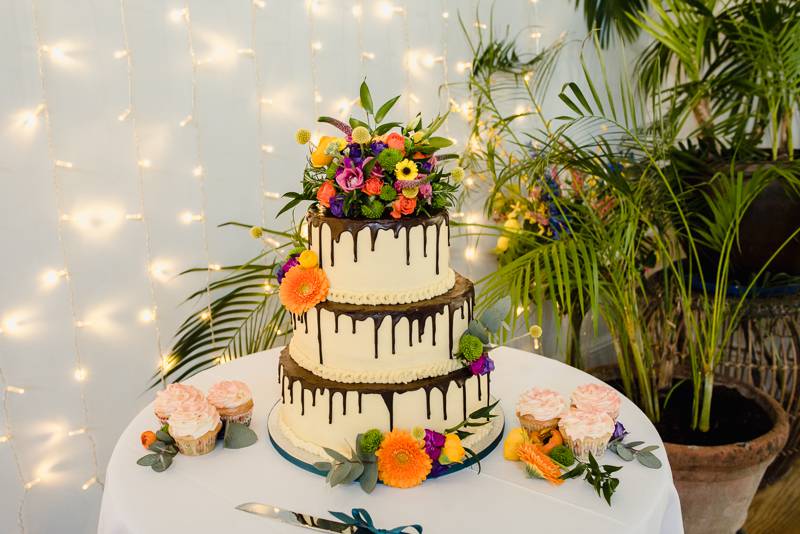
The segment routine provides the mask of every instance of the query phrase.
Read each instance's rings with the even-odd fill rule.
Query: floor
[[[794,468],[782,479],[758,493],[750,507],[748,518],[744,528],[745,534],[800,534],[800,480],[800,462],[795,462]]]

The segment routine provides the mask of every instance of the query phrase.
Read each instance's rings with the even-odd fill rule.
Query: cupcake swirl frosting
[[[571,396],[571,402],[578,410],[595,410],[604,412],[615,419],[619,413],[620,405],[620,395],[612,388],[605,385],[592,383],[583,385],[575,389]]]
[[[220,423],[220,417],[215,407],[203,399],[190,399],[181,404],[177,408],[170,416],[168,421],[170,434],[174,437],[190,437],[196,439],[217,428]]]
[[[213,405],[219,409],[233,409],[243,405],[252,399],[252,395],[250,389],[244,382],[238,381],[221,381],[212,386],[208,393],[208,401]]]
[[[549,389],[538,388],[534,388],[522,394],[518,402],[516,409],[518,415],[529,415],[539,421],[547,421],[561,416],[567,408],[567,403],[563,396],[557,392]]]
[[[166,389],[157,392],[154,406],[154,410],[157,415],[168,418],[182,403],[192,400],[204,400],[204,396],[202,392],[194,386],[177,383],[167,385]]]
[[[608,414],[604,411],[572,409],[560,419],[559,425],[570,438],[574,440],[578,440],[586,438],[609,438],[614,428],[614,422]]]

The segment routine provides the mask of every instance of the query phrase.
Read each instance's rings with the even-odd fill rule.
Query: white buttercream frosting
[[[580,386],[574,390],[571,396],[571,401],[573,406],[580,410],[595,410],[602,411],[608,414],[612,419],[616,419],[619,413],[620,405],[620,396],[618,392],[612,388],[606,385],[593,383]]]
[[[561,417],[568,408],[566,400],[561,394],[553,390],[540,388],[534,388],[527,391],[520,396],[516,409],[517,415],[529,415],[538,421],[547,421],[556,418]]]
[[[608,439],[614,431],[614,422],[606,412],[594,410],[589,410],[571,409],[568,413],[561,418],[559,422],[559,429],[568,436],[572,440],[579,440],[587,438],[595,438]]]
[[[216,408],[204,399],[191,399],[181,404],[171,415],[168,422],[170,434],[174,437],[190,437],[196,439],[217,428],[220,424],[220,417]]]
[[[446,274],[428,285],[416,288],[405,289],[400,291],[379,291],[359,292],[351,290],[344,290],[331,287],[327,296],[328,300],[335,302],[362,305],[403,304],[416,302],[432,298],[447,292],[455,285],[455,274],[453,270],[448,268]]]
[[[217,383],[210,388],[207,396],[209,403],[219,409],[226,409],[230,410],[242,406],[252,399],[252,395],[248,386],[242,381],[222,381]]]
[[[203,393],[194,386],[177,383],[173,383],[168,385],[165,389],[157,392],[154,407],[154,411],[158,417],[167,418],[173,413],[178,406],[185,402],[193,400],[205,400]]]
[[[295,341],[296,337],[290,342],[290,354],[297,364],[316,375],[322,378],[344,383],[382,383],[387,384],[406,383],[425,378],[445,375],[462,367],[461,363],[455,359],[441,359],[430,362],[429,364],[403,368],[391,368],[371,370],[361,369],[341,369],[320,364],[316,354],[309,354]],[[388,356],[383,360],[388,365],[396,365],[392,356]],[[371,364],[376,360],[365,355],[365,360]]]

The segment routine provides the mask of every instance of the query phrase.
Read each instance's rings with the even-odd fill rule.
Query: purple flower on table
[[[297,254],[292,254],[287,260],[276,272],[276,276],[278,284],[280,284],[288,271],[292,268],[299,265],[298,256]]]
[[[615,440],[624,438],[628,433],[624,426],[621,422],[617,421],[614,428],[610,441],[614,441]]]
[[[478,359],[470,363],[470,369],[473,375],[483,375],[487,374],[495,369],[495,365],[492,359],[488,355],[488,353],[483,353]]]
[[[419,195],[426,199],[430,200],[432,196],[432,185],[428,182],[426,182],[419,185]]]
[[[340,194],[332,198],[330,202],[330,210],[332,215],[336,217],[344,217],[344,211],[343,207],[344,201],[344,196]]]
[[[359,165],[364,161],[364,157],[360,145],[354,143],[349,145],[348,146],[349,150],[348,154],[350,158],[354,164]]]
[[[424,440],[426,454],[432,459],[432,466],[430,476],[435,476],[446,470],[446,467],[440,464],[438,460],[441,455],[442,449],[445,443],[445,435],[426,428]]]
[[[337,184],[346,192],[350,192],[354,190],[359,189],[363,186],[364,180],[362,169],[356,164],[354,162],[352,158],[343,158],[343,166],[337,170],[336,179]]]
[[[375,141],[371,143],[370,147],[372,151],[373,155],[377,156],[378,155],[384,150],[388,147],[387,146],[386,144],[380,141]]]

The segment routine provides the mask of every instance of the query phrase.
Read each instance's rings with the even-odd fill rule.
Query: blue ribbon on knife
[[[350,526],[357,527],[356,533],[361,534],[402,534],[406,533],[406,529],[412,529],[419,534],[422,534],[423,530],[421,526],[416,524],[397,527],[390,529],[380,529],[375,526],[370,515],[365,509],[359,508],[355,508],[351,511],[352,517],[342,512],[329,511],[329,513],[342,522]]]

